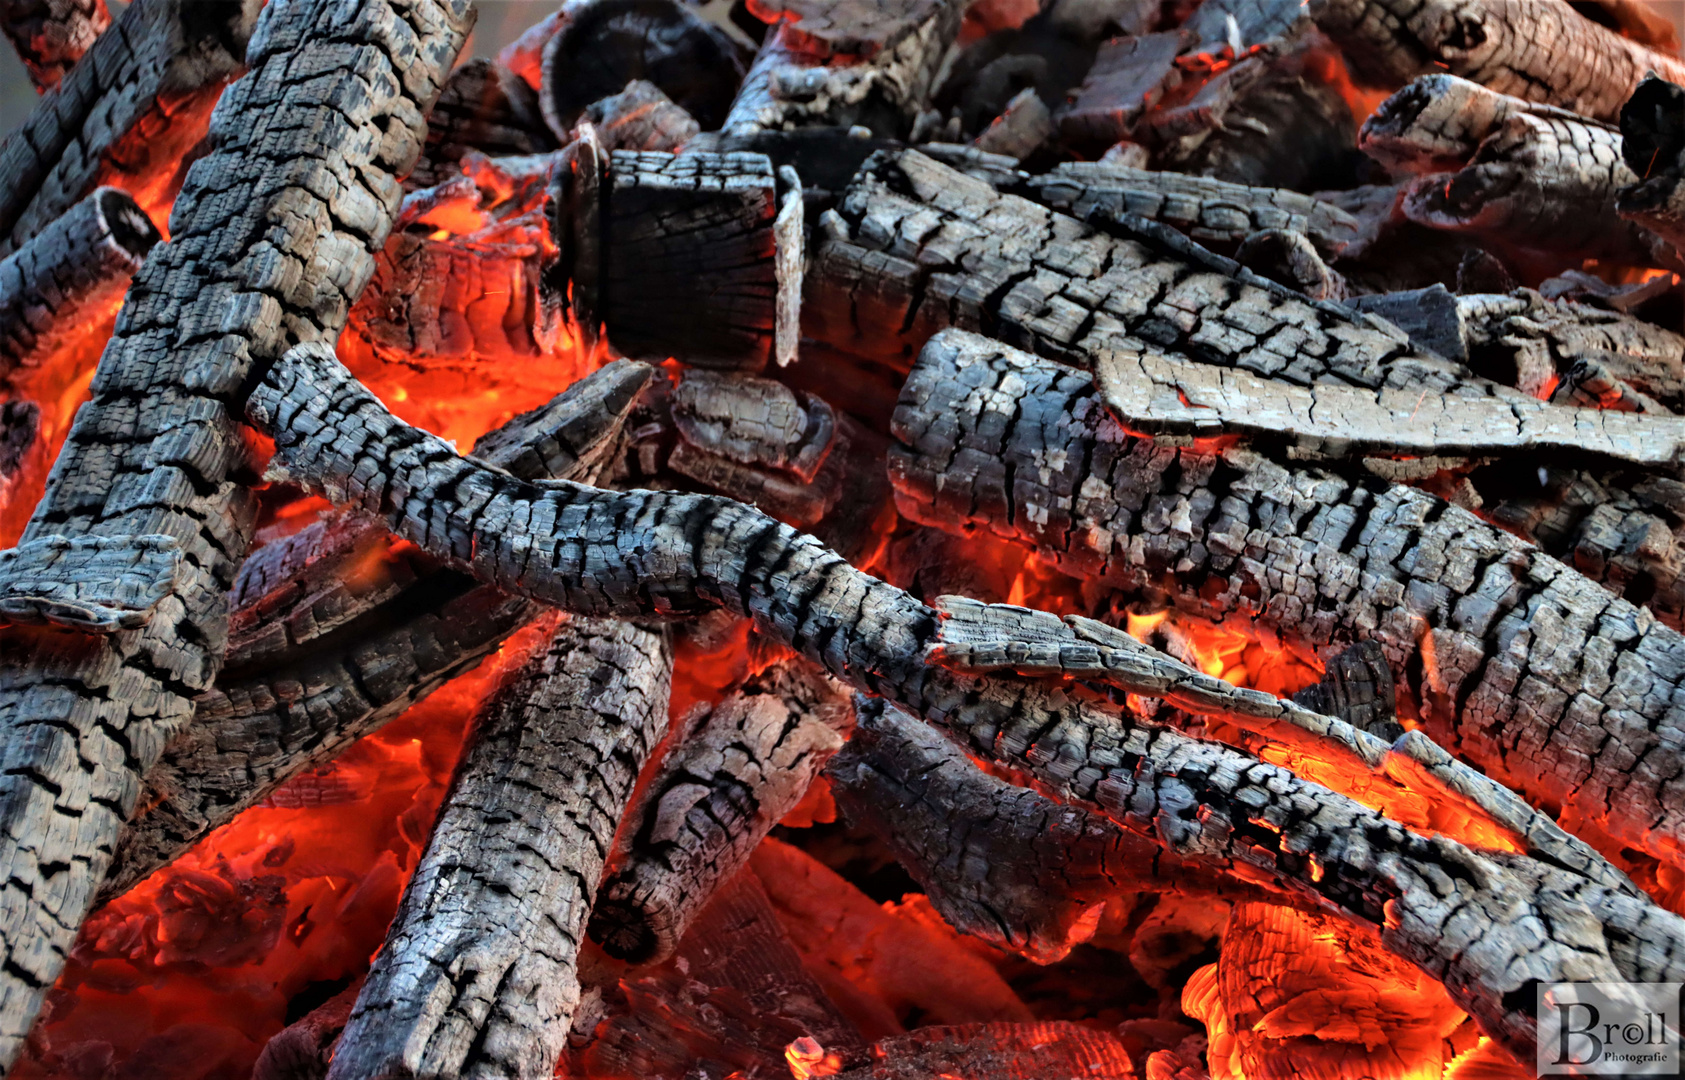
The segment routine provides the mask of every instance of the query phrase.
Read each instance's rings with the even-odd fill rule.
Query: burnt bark
[[[580,618],[563,624],[543,652],[534,655],[485,706],[474,723],[434,830],[337,1046],[328,1077],[550,1077],[565,1045],[580,994],[577,955],[605,861],[641,767],[666,730],[672,658],[663,635],[625,623]]]
[[[37,89],[43,92],[54,88],[110,24],[111,16],[103,0],[7,0],[0,8],[0,28],[11,41]]]
[[[0,1063],[14,1059],[109,864],[113,846],[165,744],[191,719],[194,697],[212,683],[225,645],[227,593],[249,541],[254,504],[243,488],[254,472],[247,437],[229,404],[291,343],[337,338],[354,295],[367,280],[401,197],[398,178],[418,156],[424,116],[469,28],[468,5],[360,3],[354,7],[318,0],[270,4],[259,19],[245,77],[226,94],[212,118],[209,151],[194,166],[175,207],[171,242],[153,253],[137,274],[95,379],[24,538],[26,543],[56,536],[109,542],[145,535],[166,536],[180,553],[180,584],[141,628],[95,638],[53,631],[10,631],[0,676],[0,724],[5,730],[0,804],[7,842],[0,846],[0,967]],[[113,68],[80,63],[55,94],[68,103],[84,70],[106,76]],[[144,17],[150,5],[136,3],[124,16]],[[47,102],[36,118],[60,113]]]
[[[539,612],[533,604],[477,583],[394,541],[379,522],[345,513],[260,550],[246,561],[230,594],[231,626],[226,661],[214,687],[197,699],[193,723],[167,746],[145,778],[144,809],[120,836],[100,898],[120,894],[301,772],[322,764],[461,673],[472,668]],[[638,392],[653,373],[645,366],[624,360],[589,376],[548,404],[482,437],[472,450],[478,460],[523,478],[593,480],[607,463]]]
[[[254,0],[231,4],[206,4],[188,0],[137,0],[89,50],[86,63],[79,63],[37,105],[26,122],[0,145],[0,255],[10,254],[101,183],[123,187],[151,209],[165,206],[183,156],[205,135],[207,119],[225,83],[241,68],[260,5]]]
[[[600,891],[588,931],[610,955],[638,964],[667,959],[714,890],[744,867],[755,847],[800,800],[842,742],[851,720],[848,699],[822,672],[808,670],[803,661],[781,661],[752,676],[722,700],[687,717],[682,733],[627,815],[629,839]]]
[[[1319,682],[1293,695],[1293,701],[1314,712],[1339,717],[1359,729],[1386,740],[1394,740],[1405,732],[1397,720],[1394,678],[1383,649],[1375,641],[1360,641],[1331,658]]]
[[[298,1021],[288,1026],[269,1040],[253,1067],[252,1080],[325,1080],[334,1049],[364,982],[362,975],[346,988]]]

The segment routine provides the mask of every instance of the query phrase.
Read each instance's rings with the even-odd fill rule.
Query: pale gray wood
[[[1463,168],[1475,154],[1483,141],[1496,132],[1514,115],[1525,114],[1583,128],[1587,133],[1612,129],[1568,110],[1498,92],[1478,83],[1444,72],[1434,72],[1418,77],[1380,104],[1359,130],[1359,147],[1395,176],[1448,172]]]

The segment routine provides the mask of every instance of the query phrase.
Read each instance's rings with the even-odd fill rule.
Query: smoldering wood
[[[1685,70],[1662,71],[1662,76],[1646,76],[1622,107],[1619,116],[1623,154],[1635,181],[1618,193],[1616,208],[1621,217],[1638,225],[1675,246],[1685,245],[1685,197],[1680,190],[1680,177],[1685,171],[1685,129],[1676,119],[1681,103],[1685,103],[1685,89],[1677,84],[1685,81]]]
[[[675,152],[701,131],[700,124],[652,83],[638,78],[629,82],[621,92],[599,100],[587,106],[584,114],[595,127],[606,149]]]
[[[928,347],[904,388],[890,461],[900,512],[914,520],[952,530],[983,528],[1032,547],[1067,573],[1121,585],[1163,587],[1182,608],[1214,620],[1241,613],[1330,656],[1360,637],[1380,643],[1414,713],[1434,740],[1530,798],[1551,801],[1664,860],[1678,860],[1680,830],[1667,732],[1679,725],[1670,701],[1685,637],[1525,542],[1419,490],[1300,467],[1285,468],[1242,446],[1214,453],[1160,446],[1130,434],[1106,413],[1087,376],[996,344],[963,351],[954,337]],[[1037,422],[999,426],[1005,414],[1034,414]]]
[[[434,829],[334,1053],[329,1079],[375,1076],[548,1077],[554,1074],[579,1000],[578,952],[608,854],[642,766],[666,731],[672,656],[663,635],[625,622],[577,618],[564,623],[542,652],[536,653],[477,715]]]
[[[788,471],[804,482],[812,482],[831,452],[836,438],[837,416],[823,399],[799,393],[772,379],[691,369],[682,373],[671,396],[672,418],[682,438],[692,445],[743,464]]]
[[[998,154],[1020,160],[1028,158],[1055,135],[1051,112],[1033,87],[1016,94],[1009,102],[1005,110],[973,141],[973,145],[984,152]]]
[[[1394,678],[1383,649],[1375,641],[1360,641],[1329,659],[1324,676],[1315,684],[1293,695],[1293,700],[1314,712],[1339,717],[1355,727],[1385,740],[1394,741],[1404,734],[1404,728],[1397,721]]]
[[[782,660],[755,674],[713,706],[700,706],[687,718],[676,742],[627,814],[626,839],[600,889],[588,930],[609,955],[637,964],[656,962],[669,957],[715,889],[742,870],[755,847],[798,802],[843,742],[853,723],[848,697],[826,675],[800,660]]]
[[[1618,35],[1579,14],[1566,0],[1475,0],[1471,3],[1437,0],[1419,4],[1402,0],[1312,0],[1309,11],[1316,24],[1346,52],[1353,75],[1372,85],[1396,86],[1436,68],[1526,100],[1555,105],[1598,120],[1613,121],[1623,103],[1650,70],[1677,81],[1685,77],[1685,63]]]
[[[1117,1035],[1068,1021],[1024,1023],[990,1022],[949,1025],[930,1025],[878,1040],[865,1063],[835,1074],[841,1080],[914,1080],[926,1076],[959,1075],[992,1078],[1065,1075],[1091,1077],[1095,1080],[1124,1080],[1135,1076],[1127,1046]]]
[[[1180,85],[1181,76],[1174,64],[1174,59],[1193,45],[1196,40],[1191,32],[1174,31],[1116,38],[1101,45],[1087,75],[1069,103],[1057,115],[1062,138],[1078,146],[1108,146],[1131,136],[1135,122],[1158,102],[1166,92]]]
[[[1638,948],[1636,942],[1685,942],[1685,922],[1626,891],[1526,857],[1477,852],[1444,837],[1423,837],[1325,788],[1238,751],[1190,739],[1068,689],[942,672],[922,661],[939,623],[937,613],[828,553],[817,542],[729,500],[649,491],[615,494],[558,481],[540,488],[475,465],[437,439],[397,421],[343,369],[326,345],[306,342],[270,371],[249,400],[249,418],[277,440],[272,474],[376,513],[449,564],[566,611],[623,617],[678,616],[722,607],[753,616],[760,629],[863,692],[879,694],[952,732],[978,753],[1025,774],[1058,798],[1096,807],[1180,854],[1259,872],[1256,880],[1324,899],[1382,934],[1387,947],[1445,983],[1460,1006],[1516,1054],[1529,1053],[1535,1037],[1533,1009],[1516,1005],[1524,981],[1563,975],[1655,981],[1684,966],[1685,947]]]
[[[1307,16],[1303,7],[1283,0],[1218,0],[1210,5],[1201,4],[1182,25],[1199,36],[1199,53],[1218,53],[1225,44],[1236,55],[1243,54],[1248,47],[1290,37],[1301,32]]]
[[[1550,400],[1554,404],[1591,407],[1599,409],[1637,413],[1668,414],[1672,411],[1619,376],[1599,359],[1587,356],[1578,358],[1562,377]]]
[[[0,256],[10,254],[102,183],[113,183],[152,202],[164,202],[183,157],[205,134],[207,119],[223,85],[241,68],[260,5],[254,0],[208,6],[189,0],[137,0],[122,13],[110,33],[100,35],[84,58],[36,106],[27,120],[0,144]]]
[[[464,153],[473,149],[493,157],[527,155],[552,151],[558,146],[545,124],[535,92],[524,80],[495,60],[477,57],[455,68],[428,117],[428,132],[422,156],[404,182],[410,190],[432,186],[460,175],[458,163]]]
[[[54,88],[110,24],[111,16],[103,0],[7,0],[0,8],[0,29],[13,44],[37,90],[44,91]]]
[[[12,400],[0,403],[0,506],[8,501],[11,484],[22,468],[39,433],[40,406],[33,402]]]
[[[1482,143],[1514,116],[1522,114],[1563,122],[1566,131],[1585,129],[1587,141],[1605,127],[1567,110],[1498,92],[1478,83],[1443,72],[1433,72],[1417,78],[1381,103],[1359,129],[1358,147],[1396,176],[1454,172],[1469,163]]]
[[[1049,174],[1029,179],[1024,185],[1041,203],[1083,221],[1096,209],[1134,215],[1173,226],[1205,246],[1231,248],[1258,231],[1287,228],[1305,234],[1323,256],[1334,257],[1361,239],[1362,224],[1332,203],[1296,192],[1269,188],[1251,188],[1205,177],[1084,162],[1064,162]]]
[[[1238,265],[1316,301],[1338,302],[1348,300],[1353,290],[1342,274],[1328,264],[1305,233],[1291,229],[1267,229],[1249,235],[1236,247],[1234,256]]]
[[[1055,963],[1094,933],[1104,903],[1140,890],[1234,899],[1252,896],[1285,899],[1250,883],[1180,859],[1095,812],[1068,805],[986,773],[938,731],[878,699],[856,698],[857,730],[826,768],[838,806],[856,827],[867,829],[885,841],[950,925],[965,933],[1022,953],[1038,963]]]
[[[294,777],[325,763],[462,672],[471,669],[538,614],[534,604],[477,583],[394,541],[380,522],[343,513],[260,550],[246,561],[230,594],[231,622],[226,664],[213,688],[198,697],[193,723],[170,742],[145,778],[144,811],[131,820],[119,839],[100,898],[117,896]],[[482,437],[472,450],[478,460],[523,478],[597,480],[609,463],[635,399],[654,373],[647,365],[621,360],[580,381],[542,408],[523,415]]]
[[[1468,331],[1459,301],[1444,285],[1438,284],[1426,288],[1354,297],[1347,299],[1347,305],[1357,311],[1380,316],[1406,332],[1413,345],[1459,363],[1467,363],[1469,359]]]
[[[351,984],[302,1018],[284,1029],[267,1042],[253,1067],[252,1080],[325,1080],[334,1049],[366,977],[360,975]]]
[[[20,369],[41,366],[69,341],[88,333],[91,326],[109,318],[142,262],[161,235],[130,195],[115,188],[101,186],[0,262],[0,385],[13,378]]]
[[[629,81],[640,79],[652,83],[708,131],[720,127],[744,76],[745,62],[735,42],[722,30],[709,24],[676,0],[595,0],[570,8],[558,31],[544,45],[540,103],[552,133],[564,143],[581,114],[594,102],[622,91]]]
[[[437,94],[473,19],[467,5],[301,2],[267,6],[246,55],[249,73],[225,93],[211,119],[207,151],[190,170],[172,215],[172,242],[153,251],[136,275],[91,388],[91,400],[80,408],[24,539],[168,535],[180,547],[182,572],[177,591],[160,602],[145,627],[98,638],[11,630],[0,685],[0,723],[6,730],[0,805],[10,826],[0,858],[0,936],[5,940],[0,989],[0,1062],[15,1058],[107,869],[116,839],[142,793],[142,777],[192,716],[194,696],[210,687],[221,660],[226,631],[226,598],[252,533],[254,503],[244,486],[256,473],[246,430],[231,409],[245,383],[300,339],[337,339],[351,302],[369,276],[402,194],[398,179],[421,151],[425,110]],[[154,71],[130,57],[108,67],[98,57],[108,33],[36,113],[55,119],[113,72]],[[215,38],[241,7],[215,5],[216,18],[196,27]],[[116,31],[161,9],[139,2],[127,10]],[[197,61],[161,72],[205,71]],[[178,39],[160,33],[147,39],[165,46]],[[19,138],[48,129],[31,123]],[[323,73],[300,82],[303,68]]]

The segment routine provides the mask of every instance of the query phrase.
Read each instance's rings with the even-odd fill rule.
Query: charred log
[[[469,736],[438,821],[334,1054],[329,1078],[374,1076],[549,1077],[555,1072],[579,999],[577,954],[609,849],[643,763],[666,731],[671,655],[662,635],[624,623],[582,619],[563,624],[544,651],[530,659],[482,710]]]
[[[1021,92],[1009,101],[1006,108],[972,143],[976,148],[987,153],[998,154],[1021,161],[1028,158],[1052,138],[1055,133],[1050,111],[1034,89],[1030,88]]]
[[[545,124],[535,92],[517,75],[493,59],[475,58],[455,68],[428,117],[428,134],[421,159],[404,182],[409,190],[437,185],[460,174],[459,161],[471,149],[493,157],[537,154],[557,147]]]
[[[192,0],[138,0],[122,13],[111,33],[101,34],[86,56],[35,108],[27,121],[0,145],[0,248],[0,255],[11,253],[103,182],[121,186],[151,209],[166,206],[182,158],[205,134],[207,120],[225,82],[240,69],[260,6],[255,0],[209,6]]]
[[[807,670],[800,661],[782,661],[755,675],[719,703],[688,716],[679,739],[628,815],[630,841],[602,886],[588,930],[610,955],[634,963],[657,962],[671,955],[690,924],[717,887],[744,867],[755,847],[798,802],[842,743],[851,719],[848,700],[821,672]]]
[[[0,8],[0,28],[15,47],[37,89],[44,92],[56,86],[67,72],[93,44],[112,21],[104,0],[7,0]]]
[[[246,58],[251,70],[222,100],[212,118],[209,152],[196,163],[175,206],[173,239],[147,259],[131,288],[87,403],[81,407],[25,538],[168,536],[181,553],[180,589],[159,604],[144,628],[98,637],[12,629],[0,682],[0,722],[6,731],[0,799],[10,830],[0,854],[0,927],[5,963],[0,979],[0,1062],[14,1059],[110,862],[113,846],[165,744],[191,719],[194,695],[208,688],[220,664],[226,633],[226,596],[249,541],[254,508],[243,488],[253,469],[247,437],[227,404],[292,342],[337,338],[353,298],[369,275],[402,194],[397,179],[420,153],[425,109],[436,95],[472,20],[467,5],[302,2],[267,7]],[[147,40],[168,54],[179,36],[108,34],[47,100],[15,144],[60,124],[72,102],[92,104],[86,92],[119,72],[163,71],[130,54],[110,66],[98,60],[103,43]],[[161,6],[137,2],[124,15],[138,31]],[[214,4],[218,17],[198,28],[216,40],[229,9]],[[63,129],[36,145],[66,146]],[[300,82],[300,66],[325,73]],[[207,46],[207,57],[227,56],[221,45]]]
[[[0,506],[7,502],[12,484],[36,439],[40,418],[40,407],[32,402],[8,401],[0,404]]]
[[[1316,684],[1293,695],[1293,700],[1314,712],[1338,717],[1360,729],[1390,742],[1405,733],[1396,718],[1395,681],[1383,649],[1373,640],[1361,641],[1333,656],[1328,662],[1324,677]]]
[[[585,115],[595,127],[605,149],[676,152],[700,131],[700,125],[688,112],[676,104],[652,83],[640,79],[630,82],[623,91],[595,102],[586,108]]]
[[[1087,75],[1070,103],[1061,109],[1058,117],[1062,138],[1075,145],[1091,147],[1112,145],[1131,136],[1135,123],[1169,91],[1181,85],[1181,77],[1174,60],[1195,42],[1193,35],[1182,30],[1134,37],[1126,36],[1102,44]]]
[[[253,1067],[252,1080],[325,1080],[335,1047],[364,983],[364,978],[360,977],[332,998],[270,1039]]]
[[[1439,71],[1419,77],[1384,101],[1364,123],[1359,132],[1358,147],[1397,176],[1457,171],[1470,162],[1483,142],[1515,116],[1525,114],[1543,120],[1561,122],[1563,130],[1606,144],[1605,127],[1565,109],[1500,93],[1478,83]]]
[[[1237,264],[1269,280],[1285,286],[1313,300],[1336,302],[1350,299],[1352,288],[1343,275],[1326,262],[1311,239],[1305,233],[1289,229],[1270,229],[1248,235],[1234,252]]]
[[[1615,206],[1621,217],[1638,224],[1674,246],[1685,245],[1685,194],[1681,194],[1680,179],[1685,167],[1685,126],[1678,119],[1681,102],[1685,102],[1685,89],[1677,84],[1685,80],[1685,69],[1663,70],[1664,77],[1648,76],[1619,111],[1625,161],[1635,180],[1620,192]]]

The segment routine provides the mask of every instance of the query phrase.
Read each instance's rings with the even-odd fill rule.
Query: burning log
[[[207,8],[193,0],[138,0],[122,13],[112,33],[102,34],[79,63],[39,103],[24,124],[0,143],[0,173],[8,181],[0,187],[0,255],[10,254],[103,182],[133,193],[149,211],[168,207],[182,158],[205,135],[205,126],[224,84],[239,70],[261,5],[253,0]]]
[[[53,89],[110,24],[111,18],[104,0],[6,0],[0,7],[0,29],[14,45],[36,88],[43,92]]]
[[[1529,115],[1542,120],[1560,122],[1563,130],[1591,140],[1606,144],[1609,125],[1597,123],[1568,110],[1494,91],[1478,83],[1440,71],[1419,77],[1381,103],[1359,130],[1358,147],[1396,176],[1412,176],[1457,171],[1469,163],[1484,142],[1516,115]]]
[[[1636,223],[1677,247],[1685,244],[1685,194],[1681,194],[1680,177],[1685,168],[1685,127],[1676,120],[1685,96],[1685,89],[1676,84],[1685,80],[1685,70],[1664,71],[1665,78],[1647,77],[1634,91],[1619,113],[1625,162],[1634,179],[1620,192],[1615,206],[1621,217]]]
[[[301,2],[266,7],[247,58],[250,70],[222,100],[212,118],[209,151],[193,167],[174,211],[173,241],[152,253],[136,276],[87,403],[81,409],[24,540],[58,536],[120,543],[138,535],[166,536],[180,554],[177,589],[141,628],[99,637],[9,629],[8,663],[0,683],[0,721],[6,729],[0,804],[12,838],[0,855],[0,939],[4,940],[0,993],[0,1063],[13,1061],[106,871],[114,843],[142,793],[142,776],[192,715],[193,698],[213,681],[225,645],[226,595],[249,541],[254,505],[243,489],[252,467],[248,439],[227,405],[292,342],[336,338],[353,298],[369,275],[402,193],[397,180],[421,149],[424,112],[441,85],[472,20],[467,5]],[[140,40],[108,33],[45,101],[19,139],[45,134],[83,94],[80,84],[136,70],[137,56],[109,65],[99,58],[104,42]],[[165,6],[138,2],[125,12],[119,31]],[[202,28],[214,38],[232,25],[212,18]],[[65,146],[63,133],[32,145]],[[323,73],[301,83],[303,68]],[[163,33],[148,41],[180,42]]]
[[[300,773],[319,766],[490,654],[537,613],[534,605],[455,573],[392,541],[383,527],[365,518],[343,514],[262,549],[244,564],[231,594],[231,631],[226,664],[214,687],[198,699],[194,722],[172,740],[146,778],[145,809],[122,832],[101,895],[104,900],[120,894]],[[522,478],[594,480],[610,456],[635,399],[653,372],[646,366],[623,360],[580,381],[543,409],[519,417],[475,443],[477,459]]]
[[[1459,4],[1449,0],[1410,3],[1405,0],[1313,0],[1309,11],[1319,27],[1343,48],[1355,76],[1379,85],[1398,85],[1436,68],[1483,84],[1500,93],[1559,106],[1598,120],[1611,121],[1648,71],[1678,81],[1685,80],[1685,64],[1619,35],[1579,14],[1566,0],[1480,0]]]
[[[595,128],[605,148],[647,151],[675,152],[700,132],[700,125],[691,114],[673,102],[656,85],[640,79],[631,81],[623,91],[588,105],[584,115]]]
[[[775,0],[764,5],[765,12],[783,17],[767,34],[721,127],[726,135],[735,137],[807,127],[863,127],[879,137],[899,138],[908,136],[917,117],[928,108],[940,66],[958,31],[964,5],[948,0],[918,0],[904,5],[862,2],[830,3],[807,0]]]
[[[850,721],[848,700],[821,672],[807,670],[800,661],[786,660],[755,674],[713,708],[699,707],[686,721],[680,738],[627,816],[630,827],[626,849],[604,882],[591,918],[589,933],[613,957],[639,964],[667,959],[716,887],[744,867],[756,846],[798,802],[842,743]]]
[[[447,801],[333,1056],[329,1079],[373,1076],[550,1077],[564,1047],[580,994],[576,959],[603,866],[640,769],[666,730],[672,657],[662,635],[624,623],[583,619],[567,622],[482,710],[463,750]]]
[[[1337,793],[1243,752],[1196,740],[1113,711],[1082,691],[940,672],[925,661],[940,614],[854,569],[807,537],[731,501],[655,492],[610,493],[559,482],[541,489],[466,461],[440,440],[395,421],[319,343],[304,343],[268,373],[249,399],[249,415],[278,445],[272,473],[375,512],[449,564],[563,610],[621,617],[680,616],[721,607],[754,617],[762,632],[818,662],[854,687],[904,705],[1063,799],[1098,809],[1182,855],[1225,868],[1248,867],[1255,880],[1323,900],[1382,933],[1387,947],[1446,984],[1457,1003],[1517,1054],[1531,1054],[1536,1035],[1532,1008],[1519,989],[1532,980],[1655,981],[1685,972],[1685,921],[1645,902],[1621,876],[1534,812],[1523,837],[1551,840],[1540,851],[1575,850],[1584,856],[1574,870],[1497,850],[1476,851],[1446,837],[1422,837]],[[1222,686],[1233,715],[1256,713],[1272,699]],[[1280,730],[1318,729],[1364,745],[1350,725],[1321,716]],[[1621,604],[1604,600],[1602,624],[1618,631]],[[1574,660],[1605,652],[1594,638],[1571,651]],[[1665,652],[1671,633],[1651,626],[1646,636]],[[1637,946],[1654,940],[1681,943],[1661,950]],[[1575,576],[1563,571],[1556,581],[1572,590]],[[1276,701],[1273,716],[1287,717],[1290,708]]]
[[[559,29],[543,46],[540,103],[553,135],[565,144],[577,120],[592,103],[619,93],[633,80],[649,81],[707,130],[719,128],[745,75],[744,61],[737,46],[724,31],[707,23],[675,0],[594,0],[568,8]]]
[[[269,1040],[252,1070],[252,1080],[325,1080],[334,1049],[364,983],[364,977],[359,977],[329,1000]]]
[[[461,174],[458,162],[467,151],[478,151],[492,157],[530,155],[556,149],[533,90],[523,79],[496,61],[476,57],[455,68],[428,117],[428,133],[422,157],[404,182],[409,190],[434,186]]]
[[[1523,542],[1419,491],[1275,465],[1250,449],[1177,450],[1131,435],[1105,412],[1086,377],[982,339],[955,334],[934,340],[909,379],[896,417],[891,469],[902,514],[947,529],[984,528],[1034,546],[1068,573],[1120,584],[1163,586],[1188,608],[1214,620],[1242,612],[1330,654],[1360,635],[1380,643],[1430,734],[1504,783],[1598,822],[1633,846],[1678,861],[1684,822],[1672,811],[1669,730],[1676,726],[1670,688],[1678,680],[1668,656],[1685,655],[1685,638]],[[1625,685],[1645,685],[1643,704],[1597,673],[1618,665]],[[1021,409],[1035,412],[1037,423],[1000,424]]]

